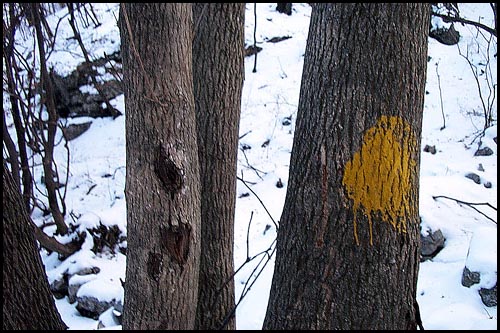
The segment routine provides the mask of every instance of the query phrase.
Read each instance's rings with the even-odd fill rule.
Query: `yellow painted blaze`
[[[401,117],[390,116],[381,116],[376,125],[368,130],[363,137],[362,147],[345,166],[343,184],[347,191],[348,198],[352,200],[354,215],[353,224],[356,243],[359,245],[356,217],[360,208],[368,219],[370,238],[370,244],[373,246],[372,213],[379,213],[382,220],[388,222],[399,232],[406,232],[406,217],[413,214],[415,207],[410,198],[412,184],[416,171],[416,162],[412,157],[411,152],[415,150],[417,146],[416,138],[408,124]]]

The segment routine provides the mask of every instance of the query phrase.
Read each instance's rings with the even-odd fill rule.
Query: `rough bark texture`
[[[428,4],[319,4],[313,6],[305,57],[301,91],[290,169],[289,185],[278,233],[276,263],[264,329],[350,329],[354,330],[377,329],[417,329],[416,293],[419,259],[419,222],[418,209],[420,142],[426,68],[428,21]]]
[[[50,291],[43,264],[39,254],[34,236],[33,223],[28,214],[18,189],[4,163],[3,164],[3,262],[3,330],[63,330],[67,328],[60,316],[55,305],[54,299]]]
[[[192,74],[192,33],[193,25],[191,4],[157,3],[143,4],[122,4],[120,12],[120,26],[123,59],[126,124],[127,160],[126,165],[127,233],[128,240],[123,329],[194,329],[197,302],[200,248],[200,189]]]
[[[193,45],[193,74],[197,124],[200,168],[200,179],[202,187],[201,204],[202,231],[199,294],[196,329],[235,329],[235,319],[231,313],[235,305],[234,282],[232,275],[234,271],[234,257],[233,252],[236,185],[237,151],[242,88],[244,75],[244,19],[245,3],[199,3],[193,5],[193,18],[195,29],[195,37]]]

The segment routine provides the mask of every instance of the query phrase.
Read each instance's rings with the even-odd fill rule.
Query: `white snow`
[[[422,150],[425,145],[436,146],[436,154],[421,151],[420,207],[422,234],[440,229],[446,239],[444,249],[432,260],[421,263],[418,281],[418,299],[424,327],[428,329],[497,329],[497,307],[486,307],[482,302],[477,290],[494,286],[497,278],[497,211],[484,206],[474,206],[487,216],[482,215],[469,206],[450,199],[432,197],[446,196],[467,202],[497,204],[497,145],[492,139],[497,136],[496,100],[494,104],[493,124],[481,139],[477,137],[485,124],[477,86],[468,63],[460,54],[457,46],[445,46],[430,38],[422,142]],[[238,176],[255,184],[249,185],[264,204],[274,220],[279,221],[284,202],[288,180],[288,170],[299,97],[302,68],[311,8],[308,4],[293,4],[293,14],[289,16],[275,12],[275,4],[257,3],[257,45],[264,49],[257,55],[257,73],[253,72],[255,56],[245,57],[245,71],[240,128],[240,147],[247,144],[251,149],[238,151]],[[126,236],[125,171],[125,116],[114,119],[69,119],[67,123],[93,122],[88,131],[69,143],[71,161],[66,202],[67,208],[66,223],[79,224],[78,230],[87,232],[87,238],[81,250],[61,263],[56,254],[41,251],[49,283],[67,273],[73,274],[84,268],[99,267],[100,273],[87,278],[74,276],[71,280],[90,279],[78,291],[78,295],[90,295],[102,300],[124,300],[120,279],[125,280],[126,257],[122,253],[95,255],[91,250],[93,242],[86,228],[117,225]],[[238,180],[235,225],[234,263],[236,268],[243,264],[248,256],[252,257],[268,249],[270,255],[275,246],[276,227],[259,201],[242,182]],[[238,329],[260,329],[265,315],[273,271],[274,255],[250,289],[249,277],[255,278],[269,258],[265,252],[243,267],[235,277],[237,301],[243,291],[248,291],[236,311]],[[117,26],[118,4],[98,3],[93,7],[102,23],[97,29],[80,29],[83,41],[94,59],[119,50],[120,40]],[[48,62],[60,74],[69,74],[84,58],[67,22],[66,10],[62,10],[48,18],[53,27],[61,16],[55,48]],[[464,55],[468,47],[470,58],[477,65],[486,58],[486,41],[473,27],[454,24],[461,35],[460,50]],[[66,297],[55,302],[69,329],[97,329],[98,321],[82,317]],[[492,26],[492,13],[488,3],[458,4],[463,16]],[[254,4],[246,4],[245,39],[247,47],[253,44]],[[466,264],[470,270],[481,272],[481,282],[468,288],[461,285],[462,271]],[[66,171],[66,151],[62,144],[55,148],[59,171]],[[492,78],[496,84],[496,38],[489,49]],[[474,156],[480,141],[495,152],[490,156]],[[38,226],[49,220],[38,209],[31,215]],[[124,114],[124,95],[110,102]],[[23,44],[27,54],[33,47],[29,34],[25,34]],[[113,325],[109,311],[100,316],[103,325]],[[292,36],[279,44],[266,42],[271,37]],[[472,171],[482,179],[480,185],[464,176]],[[41,171],[38,166],[33,172],[39,188]],[[489,93],[483,76],[479,76],[483,93]],[[441,95],[446,124],[444,130],[441,106]],[[249,249],[247,254],[247,232],[250,219]],[[284,187],[275,187],[280,178]],[[48,227],[45,232],[54,232],[56,228]],[[4,95],[4,108],[10,108]],[[290,122],[289,126],[283,123],[286,117]],[[491,182],[491,189],[483,186]],[[57,237],[66,242],[71,239]],[[41,201],[47,200],[39,193]]]

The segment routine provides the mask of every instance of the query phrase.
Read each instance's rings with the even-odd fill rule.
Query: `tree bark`
[[[318,4],[313,6],[306,50],[296,128],[291,156],[289,184],[278,233],[276,262],[264,329],[348,329],[355,330],[378,329],[384,330],[416,329],[418,320],[416,294],[419,260],[419,218],[418,211],[420,143],[427,58],[428,4],[392,4]]]
[[[128,241],[123,329],[194,329],[198,288],[200,245],[200,199],[199,166],[197,151],[195,110],[193,95],[192,66],[192,33],[193,25],[191,4],[163,3],[148,3],[144,4],[121,4],[120,19],[125,93],[127,173],[126,178],[127,222]]]
[[[19,190],[14,183],[4,161],[3,166],[3,280],[3,330],[63,330],[67,329],[58,312],[52,295],[34,237],[33,223],[27,212]]]
[[[193,45],[193,69],[200,168],[201,194],[201,222],[202,228],[199,294],[196,329],[206,330],[223,328],[235,330],[235,319],[232,312],[235,305],[234,284],[234,257],[233,253],[236,188],[236,176],[241,95],[244,75],[244,3],[193,3],[193,18],[195,30],[195,37]]]

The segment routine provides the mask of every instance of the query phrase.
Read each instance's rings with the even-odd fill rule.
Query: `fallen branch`
[[[80,250],[86,235],[85,233],[79,234],[79,239],[78,239],[67,244],[63,244],[58,241],[53,237],[51,237],[46,234],[36,225],[33,223],[35,239],[40,243],[40,245],[50,251],[56,252],[62,256],[60,257],[66,258],[70,256],[77,251]]]
[[[433,196],[432,198],[435,200],[439,198],[443,198],[456,201],[456,202],[460,204],[464,204],[470,207],[478,212],[496,224],[497,224],[497,222],[479,210],[475,207],[473,206],[487,206],[497,211],[497,208],[493,206],[489,203],[476,203],[468,202],[457,199],[442,195],[438,195],[440,196]]]

